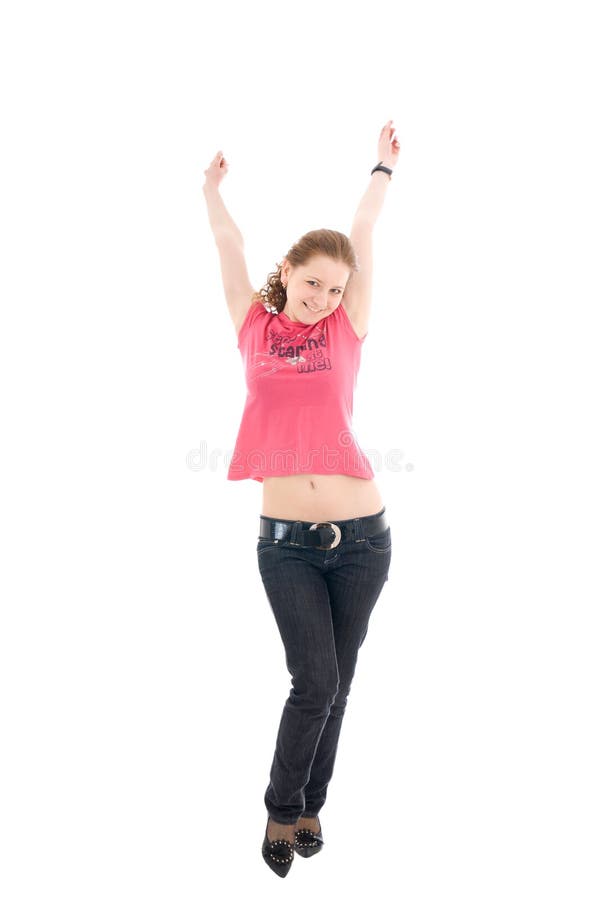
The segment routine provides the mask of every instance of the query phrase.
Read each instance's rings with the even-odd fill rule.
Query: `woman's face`
[[[286,286],[287,301],[283,310],[291,321],[306,324],[312,324],[329,315],[335,310],[341,301],[343,293],[351,273],[350,268],[342,262],[323,255],[314,255],[304,265],[293,267],[284,259],[281,272],[282,283]]]

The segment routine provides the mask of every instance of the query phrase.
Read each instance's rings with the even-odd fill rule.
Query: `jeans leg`
[[[328,785],[332,777],[339,739],[348,696],[355,671],[359,649],[366,637],[370,615],[388,577],[391,552],[374,552],[360,543],[348,546],[344,553],[344,564],[328,573],[327,580],[330,599],[339,677],[339,688],[320,738],[312,765],[309,782],[305,789],[305,817],[317,816],[326,799]]]
[[[286,665],[292,677],[292,687],[282,712],[270,774],[270,781],[264,796],[265,805],[273,820],[287,824],[294,823],[303,814],[305,805],[304,790],[309,778],[315,751],[339,685],[335,642],[328,590],[324,575],[298,550],[288,546],[272,546],[262,551],[258,558],[259,570],[285,649]]]

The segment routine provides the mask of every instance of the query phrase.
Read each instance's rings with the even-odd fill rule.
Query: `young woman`
[[[371,307],[372,233],[401,150],[391,120],[380,131],[377,163],[356,212],[349,237],[326,228],[309,232],[296,242],[259,292],[254,291],[248,277],[241,234],[225,207],[218,188],[229,167],[219,151],[205,171],[204,195],[220,259],[225,295],[245,367],[248,394],[227,478],[234,480],[252,478],[263,483],[257,554],[260,575],[282,639],[293,686],[283,709],[264,803],[269,814],[261,851],[265,861],[279,876],[286,876],[296,851],[307,857],[323,848],[323,835],[319,818],[333,770],[341,727],[359,649],[365,638],[372,610],[388,576],[391,554],[391,532],[371,465],[352,434],[352,399]]]

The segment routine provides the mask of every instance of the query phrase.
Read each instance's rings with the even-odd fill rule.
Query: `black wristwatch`
[[[392,173],[392,169],[383,165],[382,166],[382,162],[380,162],[371,170],[371,174],[378,170],[386,172],[390,177],[391,179]]]

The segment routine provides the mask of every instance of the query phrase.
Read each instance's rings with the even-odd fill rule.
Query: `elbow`
[[[243,237],[239,230],[224,226],[213,229],[213,233],[217,246],[230,246],[233,244],[240,247],[243,247]]]

